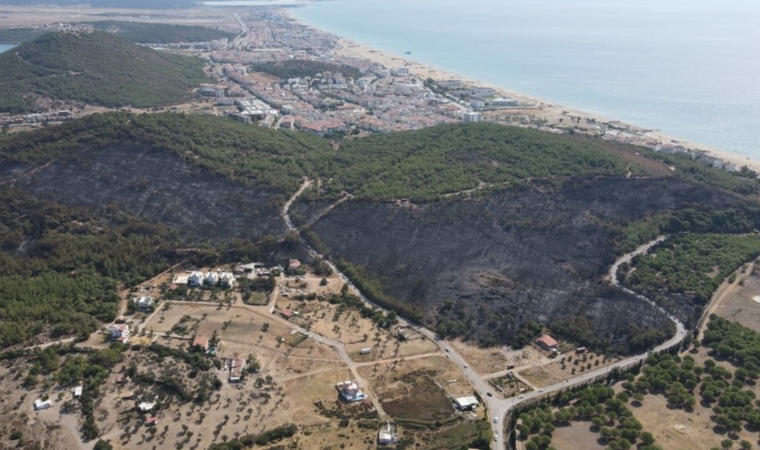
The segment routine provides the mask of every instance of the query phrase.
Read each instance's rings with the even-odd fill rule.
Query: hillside
[[[112,204],[142,218],[174,227],[184,239],[220,243],[239,238],[258,240],[270,235],[282,237],[287,232],[278,210],[306,177],[320,180],[291,207],[292,217],[319,251],[340,263],[358,285],[377,301],[438,330],[441,335],[465,337],[486,344],[526,342],[538,322],[548,325],[559,335],[587,345],[625,353],[649,347],[670,332],[668,316],[611,286],[603,278],[616,256],[662,233],[746,233],[760,227],[760,209],[754,197],[737,194],[757,190],[757,179],[710,169],[685,159],[666,160],[643,149],[490,124],[447,126],[341,142],[338,149],[325,140],[304,134],[251,127],[220,118],[163,114],[139,115],[112,113],[0,138],[0,181],[31,195],[93,210]],[[676,304],[668,307],[687,323],[694,323],[694,309]],[[353,195],[322,215],[345,192]]]
[[[202,71],[203,61],[199,59],[162,53],[140,47],[128,41],[107,33],[95,32],[91,33],[56,33],[44,35],[0,55],[0,112],[19,113],[35,111],[39,102],[43,103],[51,100],[74,101],[109,107],[133,106],[143,108],[167,105],[179,102],[189,97],[189,91],[200,83],[209,81]]]
[[[94,29],[115,34],[120,37],[136,43],[156,43],[160,44],[190,42],[202,42],[225,38],[232,39],[236,34],[202,26],[178,25],[154,23],[128,22],[118,21],[99,21],[89,23]],[[47,33],[44,29],[19,27],[21,28],[6,28],[0,29],[0,42],[8,42],[19,43],[33,40]]]

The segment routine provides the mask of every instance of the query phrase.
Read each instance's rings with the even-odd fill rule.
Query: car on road
[[[494,423],[498,423],[498,417],[494,417],[493,422]]]
[[[463,366],[466,370],[468,367],[468,365],[467,364],[463,364]]]
[[[519,394],[518,399],[521,399],[525,397],[525,395],[520,395]]]
[[[493,397],[493,395],[490,391],[486,393],[487,396],[492,397]]]
[[[450,352],[449,348],[445,348],[445,352],[448,352],[446,353]]]
[[[541,388],[537,391],[539,392],[543,392],[544,390],[545,389]]]
[[[450,354],[449,356],[447,353],[446,358],[450,358]]]

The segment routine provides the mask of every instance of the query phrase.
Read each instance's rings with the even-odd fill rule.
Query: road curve
[[[543,397],[567,388],[582,384],[604,375],[617,368],[627,367],[645,359],[652,352],[660,352],[680,344],[686,335],[686,328],[676,317],[668,313],[661,307],[646,297],[622,286],[618,281],[617,274],[620,265],[631,261],[635,256],[646,253],[651,247],[664,240],[667,236],[660,236],[655,239],[620,257],[611,267],[608,274],[609,280],[615,286],[647,303],[669,317],[676,327],[676,332],[669,340],[644,353],[627,358],[610,365],[589,371],[564,381],[544,388],[541,392],[535,391],[526,394],[520,398],[513,397],[504,399],[486,395],[492,390],[487,381],[468,366],[466,361],[447,341],[439,339],[435,332],[420,325],[412,324],[400,316],[399,323],[413,328],[435,343],[460,369],[464,379],[468,381],[480,395],[486,407],[495,438],[494,449],[506,449],[506,444],[503,429],[503,421],[507,413],[520,404],[538,397]],[[296,193],[287,201],[282,210],[282,215],[289,231],[297,231],[292,222],[289,213],[290,206],[312,181],[306,178]],[[334,272],[346,280],[350,289],[368,305],[386,311],[386,309],[376,304],[363,295],[331,261],[324,259]],[[317,251],[312,248],[299,234],[299,240],[313,258],[322,258]]]

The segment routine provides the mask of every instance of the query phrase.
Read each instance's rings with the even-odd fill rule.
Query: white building
[[[83,390],[83,386],[78,386],[74,388],[73,393],[74,397],[77,398],[81,397]]]
[[[147,296],[143,296],[135,301],[135,305],[137,309],[142,311],[151,310],[154,308],[155,303],[152,297]]]
[[[188,278],[187,285],[193,287],[198,287],[202,285],[203,283],[203,273],[201,272],[193,272]]]
[[[214,286],[217,284],[218,280],[219,279],[217,274],[213,272],[208,272],[210,273],[207,273],[203,280],[204,285]]]
[[[361,390],[358,386],[355,381],[344,381],[344,382],[336,384],[336,388],[337,388],[341,396],[345,401],[350,402],[355,402],[364,400],[368,397]]]
[[[462,410],[469,410],[473,409],[478,406],[479,402],[477,398],[473,396],[466,396],[468,397],[455,398],[455,402],[457,409]]]
[[[511,98],[494,98],[496,99],[491,100],[490,105],[493,107],[508,107],[515,106],[519,105],[517,101]]]
[[[117,341],[125,343],[129,340],[130,330],[128,324],[114,324],[109,328],[110,334],[110,339],[113,341]]]
[[[47,409],[51,407],[52,405],[52,401],[48,399],[49,400],[45,400],[37,399],[34,403],[34,410],[37,411]]]
[[[462,120],[465,122],[478,122],[482,121],[482,114],[478,112],[464,112],[462,116]]]
[[[235,279],[233,273],[229,272],[222,272],[219,278],[220,284],[222,288],[232,288],[234,285]]]
[[[154,408],[155,404],[150,402],[143,402],[138,405],[138,409],[142,412],[146,412],[150,411]]]

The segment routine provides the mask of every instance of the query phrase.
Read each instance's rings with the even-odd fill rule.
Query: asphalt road
[[[649,353],[663,351],[679,344],[686,337],[686,328],[675,316],[670,315],[662,308],[649,299],[622,286],[617,279],[617,271],[620,265],[629,261],[637,255],[647,252],[650,248],[667,237],[662,235],[656,239],[619,258],[611,267],[608,275],[612,284],[648,303],[668,316],[676,325],[676,332],[670,339],[645,353],[627,358],[610,365],[586,372],[553,385],[519,396],[523,398],[512,397],[505,399],[487,395],[488,392],[493,392],[488,382],[470,368],[464,358],[445,340],[439,339],[435,332],[422,326],[411,324],[399,316],[399,324],[412,327],[435,343],[460,369],[463,376],[480,395],[484,402],[495,438],[493,449],[506,449],[503,420],[507,413],[520,404],[536,398],[550,395],[563,389],[582,384],[605,375],[615,368],[627,367],[645,359]],[[282,214],[289,231],[296,230],[289,215],[289,208],[301,192],[313,181],[305,179],[300,188],[288,201],[283,208]],[[383,307],[374,303],[361,293],[331,261],[324,260],[336,274],[347,280],[350,289],[368,305],[386,311]],[[321,255],[299,236],[300,241],[312,256],[321,259]],[[324,342],[328,344],[339,349],[343,346],[335,342]],[[310,333],[317,340],[317,335]],[[348,356],[341,354],[342,358]]]

